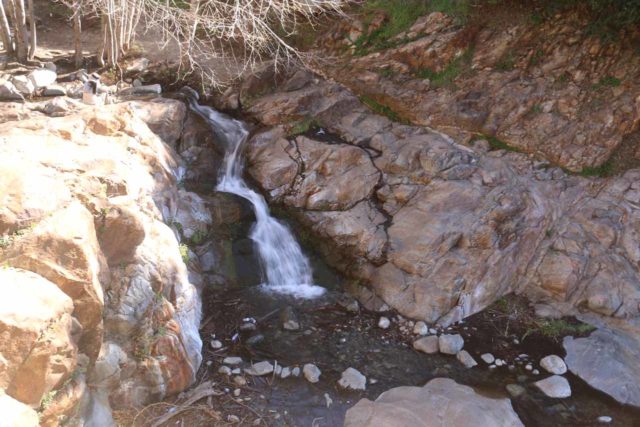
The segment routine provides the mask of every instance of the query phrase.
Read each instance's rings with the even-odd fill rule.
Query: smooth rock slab
[[[557,375],[552,376],[537,382],[533,384],[542,391],[546,396],[554,398],[565,398],[571,396],[571,389],[569,383],[567,379],[561,376]]]
[[[346,412],[345,427],[466,427],[470,426],[495,427],[519,427],[523,425],[512,407],[509,399],[493,399],[479,395],[470,387],[458,384],[450,379],[436,378],[423,387],[397,387],[382,394],[373,402],[364,398]]]
[[[567,373],[567,367],[565,363],[562,358],[556,355],[550,355],[543,358],[540,362],[540,366],[550,373],[557,375],[561,375]]]
[[[437,336],[433,335],[417,339],[413,344],[414,349],[423,352],[427,354],[433,354],[438,353],[439,349],[439,340]]]
[[[357,370],[350,367],[343,372],[340,379],[337,383],[343,388],[349,390],[365,390],[367,380],[365,376]]]
[[[464,340],[461,335],[457,334],[453,335],[439,335],[439,348],[441,353],[454,355],[458,353],[463,348],[464,344]]]
[[[621,403],[640,407],[640,343],[640,328],[631,328],[627,330],[604,328],[600,328],[592,333],[589,337],[581,338],[565,337],[563,343],[566,354],[565,361],[570,371],[585,381],[592,387],[609,395]]]

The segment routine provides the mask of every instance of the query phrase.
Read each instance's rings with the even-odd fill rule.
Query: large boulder
[[[32,272],[10,268],[0,268],[0,357],[3,367],[0,373],[0,388],[5,389],[9,395],[26,404],[37,407],[45,395],[68,379],[75,370],[77,349],[74,334],[78,332],[71,315],[74,307],[72,300],[50,281]]]
[[[37,412],[28,406],[16,400],[0,391],[0,412],[2,415],[2,420],[0,422],[3,427],[38,427],[40,424]]]
[[[346,412],[345,427],[403,427],[407,426],[424,427],[465,427],[473,425],[488,427],[509,427],[524,426],[513,409],[509,399],[492,399],[478,394],[470,387],[458,384],[450,379],[439,378],[432,380],[423,387],[398,387],[383,393],[373,402],[364,398]]]

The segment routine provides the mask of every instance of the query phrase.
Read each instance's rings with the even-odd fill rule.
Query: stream
[[[363,398],[374,400],[383,392],[397,386],[421,386],[435,377],[446,377],[473,387],[479,394],[510,399],[515,410],[525,426],[579,426],[598,425],[597,418],[604,415],[613,417],[615,426],[634,426],[640,419],[640,410],[620,405],[607,396],[590,388],[577,377],[567,373],[574,394],[568,399],[549,399],[532,385],[546,374],[535,375],[524,367],[531,362],[539,369],[537,362],[548,354],[564,355],[560,340],[532,333],[525,340],[525,325],[519,326],[508,311],[494,306],[438,333],[459,333],[465,338],[465,347],[478,361],[478,367],[467,369],[452,356],[423,354],[413,349],[413,322],[392,312],[374,313],[360,308],[354,299],[341,291],[346,279],[326,265],[311,247],[298,243],[293,232],[298,225],[272,216],[264,197],[249,187],[243,176],[242,148],[250,133],[246,124],[198,103],[196,98],[190,98],[190,108],[210,125],[216,140],[223,145],[225,153],[221,175],[215,189],[202,183],[187,183],[188,189],[200,193],[215,214],[216,224],[203,247],[214,247],[221,254],[219,275],[208,277],[203,294],[203,321],[200,332],[203,342],[203,364],[197,376],[199,383],[209,379],[221,387],[221,393],[208,404],[223,413],[220,425],[309,426],[342,426],[347,409]],[[322,372],[319,383],[311,384],[303,376],[282,378],[276,375],[254,376],[221,372],[224,357],[241,356],[244,368],[264,360],[286,367],[301,367],[307,363],[314,363]],[[336,385],[341,373],[351,366],[367,376],[367,387],[365,392],[344,391]],[[487,351],[506,360],[509,366],[491,369],[478,357]],[[184,414],[183,425],[212,425],[192,414]],[[512,398],[504,388],[509,384],[519,384],[525,393]],[[391,327],[383,330],[376,325],[381,314],[391,318]],[[285,329],[282,324],[292,315],[301,328],[295,330]],[[528,309],[527,303],[516,299],[514,303]],[[221,348],[213,344],[219,340]]]

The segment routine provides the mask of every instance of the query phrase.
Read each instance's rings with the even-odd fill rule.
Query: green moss
[[[405,123],[408,122],[402,118],[398,113],[394,111],[389,107],[380,103],[374,99],[368,96],[364,95],[360,97],[361,102],[368,106],[371,110],[378,114],[383,115],[390,119],[391,121]]]
[[[531,113],[535,114],[539,114],[543,112],[541,105],[537,104],[536,104],[530,109]]]
[[[522,152],[517,148],[509,145],[505,142],[493,136],[481,134],[470,142],[474,142],[475,141],[485,139],[489,144],[491,150],[503,150],[515,152]]]
[[[512,71],[515,67],[515,54],[513,50],[508,50],[500,59],[496,65],[495,68],[500,71]]]
[[[612,175],[613,171],[613,165],[611,161],[608,161],[597,167],[586,167],[581,170],[579,174],[586,177],[607,177]]]
[[[611,76],[606,76],[601,78],[597,84],[593,85],[593,89],[597,89],[595,90],[601,89],[607,87],[617,87],[621,85],[621,80],[615,77]]]
[[[293,137],[307,133],[311,129],[315,127],[319,127],[319,123],[315,119],[309,118],[305,118],[292,126],[288,133],[288,137]]]
[[[528,336],[535,333],[557,340],[565,336],[581,336],[589,333],[596,329],[596,328],[588,324],[582,323],[575,321],[570,321],[563,319],[537,319],[525,333],[522,338],[522,342]]]
[[[463,54],[451,61],[442,71],[438,72],[428,69],[421,69],[414,72],[414,75],[419,78],[429,79],[433,88],[448,87],[455,88],[454,80],[462,74],[470,69],[471,62],[473,57],[474,50],[472,47],[465,50]]]
[[[180,254],[182,259],[185,264],[188,264],[190,260],[189,254],[189,250],[188,246],[184,244],[180,244],[179,247]]]
[[[193,245],[199,245],[203,243],[208,236],[208,233],[204,231],[198,230],[197,230],[193,235],[190,240]]]

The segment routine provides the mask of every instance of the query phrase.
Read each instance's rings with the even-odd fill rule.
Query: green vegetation
[[[515,54],[513,50],[508,50],[500,59],[496,65],[496,69],[500,71],[512,71],[515,67]]]
[[[201,245],[208,236],[208,233],[204,231],[200,230],[197,230],[192,236],[190,240],[193,245]]]
[[[538,319],[533,322],[522,337],[521,341],[525,340],[527,336],[536,333],[552,339],[557,340],[565,336],[571,335],[574,336],[581,336],[589,333],[596,329],[596,328],[588,324],[582,323],[575,321],[570,321],[563,319]]]
[[[597,84],[593,85],[593,90],[598,90],[607,87],[617,87],[621,85],[621,80],[615,77],[611,76],[608,76],[601,78]]]
[[[608,161],[597,167],[586,167],[581,170],[579,174],[586,177],[607,177],[613,175],[613,163],[610,161]]]
[[[319,123],[314,119],[310,118],[306,118],[298,122],[292,126],[288,133],[289,138],[307,133],[311,128],[319,127]]]
[[[398,113],[394,111],[389,107],[380,103],[371,97],[364,95],[360,97],[361,102],[368,106],[372,111],[378,114],[383,115],[390,119],[391,121],[405,123],[408,121],[403,119]]]
[[[535,114],[539,114],[543,112],[542,107],[540,104],[535,104],[531,109],[531,113]]]
[[[469,70],[473,56],[474,48],[469,48],[465,50],[463,54],[454,59],[440,72],[435,72],[429,69],[421,69],[414,72],[414,75],[419,78],[429,79],[432,87],[436,88],[445,87],[455,88],[454,80],[465,72]]]
[[[471,141],[472,143],[475,141],[485,139],[489,144],[491,150],[503,150],[515,152],[522,152],[517,148],[509,145],[505,142],[493,136],[481,134],[478,137]]]
[[[188,246],[184,244],[180,244],[179,247],[180,254],[182,259],[185,264],[188,264],[190,260],[189,254],[189,250]]]

